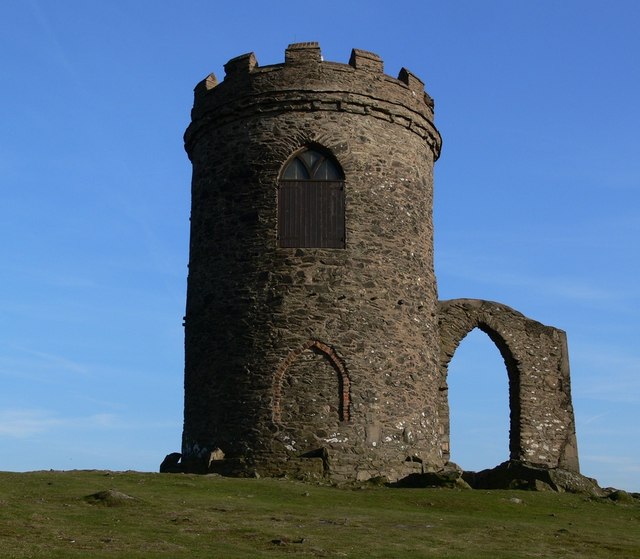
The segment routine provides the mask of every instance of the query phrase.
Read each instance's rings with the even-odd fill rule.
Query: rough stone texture
[[[542,467],[521,461],[510,460],[499,465],[494,468],[476,472],[464,472],[462,477],[473,489],[509,489],[582,493],[594,496],[601,497],[606,495],[606,491],[600,488],[594,479],[583,476],[577,472],[561,468]]]
[[[298,43],[286,49],[284,64],[260,67],[253,52],[227,62],[222,83],[212,74],[196,86],[192,122],[185,134],[185,147],[193,165],[190,255],[185,330],[185,413],[181,465],[184,471],[248,475],[322,475],[338,482],[384,477],[391,482],[408,475],[441,470],[447,461],[448,409],[446,402],[446,364],[475,315],[463,305],[438,304],[433,264],[433,164],[439,155],[441,139],[433,123],[433,102],[417,77],[404,68],[396,79],[384,74],[381,57],[367,51],[353,50],[348,65],[323,61],[318,43]],[[345,249],[279,248],[277,237],[277,207],[279,174],[292,155],[306,147],[332,154],[345,175],[346,238]],[[514,347],[530,372],[536,364],[540,373],[522,384],[555,407],[547,417],[527,391],[518,410],[534,415],[517,420],[519,437],[511,446],[517,453],[543,463],[571,462],[575,448],[566,441],[573,424],[568,388],[568,370],[553,368],[565,358],[564,336],[539,324],[540,338],[534,344],[533,323],[512,319],[518,341],[528,344],[532,357]],[[481,324],[510,340],[502,324],[483,319]],[[225,458],[211,461],[213,450],[220,449]],[[546,357],[556,364],[546,371]],[[448,358],[441,360],[441,343]]]
[[[429,487],[434,487],[454,489],[471,489],[471,487],[463,478],[463,472],[451,469],[437,472],[415,473],[409,475],[396,482],[388,485],[392,487],[408,487],[412,488]]]
[[[161,464],[159,469],[160,473],[177,473],[182,472],[183,469],[180,463],[181,457],[182,457],[180,453],[175,452],[167,455]]]
[[[448,365],[459,343],[474,327],[484,331],[497,346],[505,362],[509,380],[510,426],[510,458],[547,467],[579,471],[574,418],[571,396],[566,332],[529,319],[507,306],[490,301],[458,299],[439,302],[440,368],[439,410],[442,433],[443,454],[448,457],[449,443],[449,416],[447,382]]]
[[[393,480],[411,471],[404,459],[414,456],[434,465],[441,462],[436,404],[438,348],[432,224],[432,169],[441,141],[432,123],[432,106],[422,83],[405,70],[399,80],[382,74],[382,61],[370,52],[353,51],[350,65],[321,61],[319,46],[313,42],[289,46],[283,64],[259,68],[253,53],[236,58],[225,65],[226,77],[221,84],[212,75],[196,87],[193,121],[184,137],[193,168],[190,261],[186,321],[185,421],[182,454],[188,469],[218,446],[228,459],[241,458],[248,468],[268,475],[300,470],[301,455],[323,451],[325,470],[334,480],[386,476]],[[347,239],[345,249],[287,249],[276,246],[278,173],[294,152],[306,146],[321,146],[336,158],[345,174]],[[317,460],[308,459],[309,471],[317,473]]]

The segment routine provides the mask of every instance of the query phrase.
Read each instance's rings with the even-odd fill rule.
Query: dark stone
[[[212,473],[225,476],[240,477],[256,477],[255,471],[248,467],[244,459],[241,457],[239,458],[227,458],[209,461],[204,473]]]
[[[109,507],[113,507],[130,505],[135,503],[137,500],[133,497],[116,490],[104,490],[84,497],[84,500],[92,504],[97,504]]]
[[[613,501],[620,503],[632,503],[636,501],[633,495],[623,490],[614,490],[606,495],[607,498]]]
[[[159,469],[160,473],[179,473],[183,471],[182,466],[180,463],[180,459],[182,458],[182,454],[175,452],[167,455],[161,464]]]
[[[435,472],[417,473],[410,474],[394,483],[389,486],[403,488],[419,488],[436,487],[454,489],[470,489],[469,485],[462,479],[462,472],[451,470]]]
[[[545,491],[552,490],[558,492],[582,493],[597,496],[603,496],[604,492],[598,485],[596,481],[574,472],[557,468],[549,468],[519,461],[507,461],[494,468],[477,472],[465,471],[461,477],[474,489],[511,489]]]

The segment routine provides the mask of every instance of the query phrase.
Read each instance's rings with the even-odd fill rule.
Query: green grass
[[[640,558],[640,501],[618,502],[579,495],[514,491],[463,491],[439,489],[394,489],[383,487],[340,489],[287,480],[263,479],[233,479],[209,476],[92,471],[0,473],[0,558],[58,558],[67,557],[116,558],[224,558],[307,557],[389,558],[431,557],[444,558],[622,558]],[[135,499],[114,502],[86,499],[89,495],[112,488]]]

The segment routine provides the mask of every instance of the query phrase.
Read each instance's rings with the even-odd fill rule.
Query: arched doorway
[[[467,334],[476,328],[487,334],[499,351],[507,371],[509,412],[509,459],[528,462],[548,467],[560,467],[579,472],[573,412],[571,401],[567,344],[565,332],[530,319],[511,308],[496,302],[474,299],[454,299],[438,302],[439,314],[438,322],[440,345],[438,420],[440,425],[442,455],[445,460],[450,458],[448,376],[449,364],[461,342]]]
[[[456,463],[466,470],[478,471],[487,468],[491,468],[508,459],[510,454],[509,445],[510,416],[509,401],[509,379],[504,360],[496,346],[485,332],[475,328],[462,339],[449,364],[447,380],[450,420],[450,460]]]

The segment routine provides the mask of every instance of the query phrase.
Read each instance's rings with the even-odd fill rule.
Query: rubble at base
[[[599,497],[606,496],[606,492],[598,485],[596,480],[565,469],[540,467],[530,463],[519,461],[509,460],[491,469],[486,469],[479,472],[464,471],[462,475],[463,479],[474,489],[511,489],[581,493]]]

